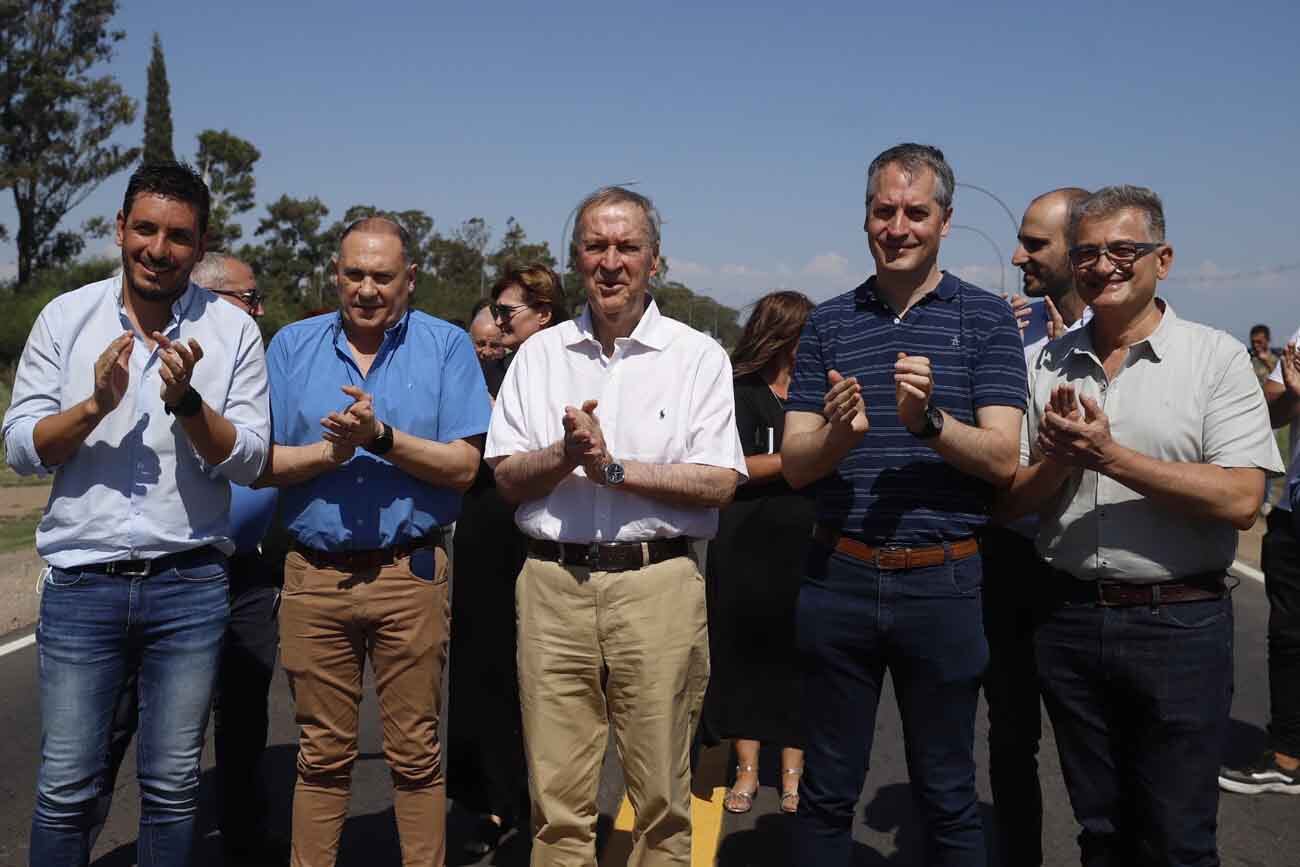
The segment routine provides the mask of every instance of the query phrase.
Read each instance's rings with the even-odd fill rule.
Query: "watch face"
[[[614,462],[605,466],[605,477],[607,484],[614,485],[622,484],[624,480],[624,469],[621,464]]]

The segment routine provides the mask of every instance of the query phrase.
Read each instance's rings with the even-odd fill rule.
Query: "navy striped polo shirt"
[[[1001,298],[945,272],[936,289],[913,306],[901,320],[874,291],[875,278],[816,307],[802,331],[786,410],[822,413],[830,369],[859,380],[871,428],[831,474],[816,484],[818,522],[873,545],[892,544],[919,546],[967,538],[987,522],[994,490],[989,483],[957,470],[902,425],[896,409],[894,366],[899,352],[929,357],[935,380],[932,403],[963,423],[974,424],[975,409],[991,404],[1027,408],[1027,376],[1022,344],[1010,306]]]

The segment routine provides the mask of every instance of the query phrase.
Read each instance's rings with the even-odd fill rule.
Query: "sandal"
[[[788,768],[783,771],[783,784],[780,802],[780,808],[783,813],[792,814],[797,813],[799,801],[798,781],[803,771],[803,766],[795,768]],[[794,790],[787,790],[784,785],[784,779],[793,774],[795,786]]]
[[[739,789],[734,786],[726,791],[724,795],[723,806],[728,813],[737,814],[748,813],[752,808],[758,786],[756,781],[754,789],[747,791]],[[753,773],[757,776],[757,767],[753,765],[737,765],[736,771],[738,775],[742,773]]]

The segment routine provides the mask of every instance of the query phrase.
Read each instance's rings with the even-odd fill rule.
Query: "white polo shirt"
[[[484,455],[493,458],[542,449],[563,438],[563,409],[593,399],[608,451],[616,460],[658,464],[691,463],[731,469],[748,478],[735,419],[731,363],[724,349],[710,337],[662,315],[653,299],[647,298],[646,310],[630,337],[616,339],[613,355],[605,358],[586,310],[579,319],[565,322],[531,336],[522,346],[506,373],[493,410]],[[717,533],[718,509],[677,506],[590,481],[579,467],[543,498],[523,503],[516,512],[516,524],[531,538],[564,542],[636,541],[683,536],[707,540]]]

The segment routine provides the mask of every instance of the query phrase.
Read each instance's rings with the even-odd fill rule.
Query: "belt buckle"
[[[143,563],[143,567],[135,569],[115,568],[109,573],[126,577],[148,577],[151,571],[152,561],[148,560],[140,560],[136,562]],[[117,561],[120,562],[132,562],[130,561]]]
[[[1113,583],[1098,579],[1095,584],[1097,593],[1097,605],[1100,607],[1118,607],[1116,603],[1109,602],[1106,598],[1106,592],[1113,584]]]
[[[896,570],[906,570],[909,566],[908,548],[901,545],[890,544],[877,547],[874,559],[874,564],[877,569]],[[902,555],[903,559],[903,566],[881,566],[881,556],[888,553],[898,553]]]

